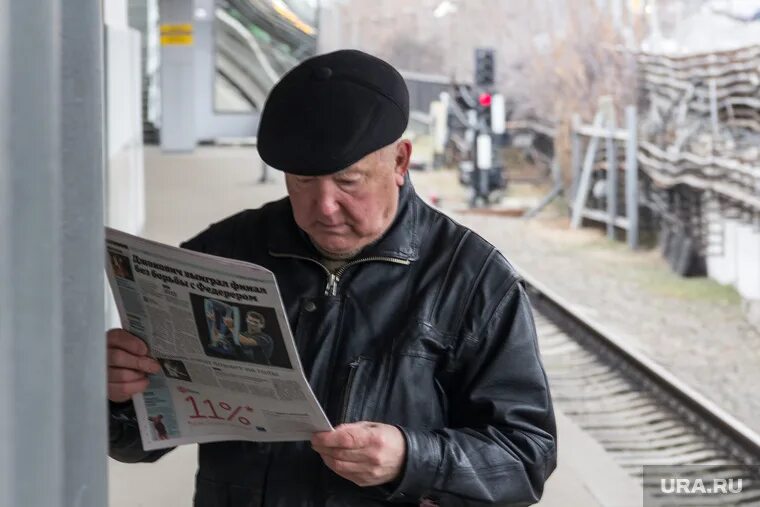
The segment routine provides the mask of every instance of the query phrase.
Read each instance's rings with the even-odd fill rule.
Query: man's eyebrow
[[[339,178],[348,175],[358,174],[362,174],[366,171],[361,167],[357,166],[351,166],[349,167],[336,173],[335,172],[335,176]]]

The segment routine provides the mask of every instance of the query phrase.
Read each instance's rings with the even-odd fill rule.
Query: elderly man
[[[315,57],[297,66],[273,88],[262,114],[259,132],[259,153],[269,165],[285,172],[289,197],[220,221],[183,245],[190,249],[264,265],[276,274],[305,372],[335,431],[314,434],[311,442],[263,444],[235,441],[200,445],[195,501],[196,507],[442,505],[526,504],[536,502],[556,462],[556,429],[547,381],[539,356],[530,304],[513,268],[497,250],[479,236],[430,207],[415,194],[408,173],[412,144],[400,138],[409,120],[409,95],[402,76],[388,64],[363,52],[346,50]],[[111,456],[129,462],[157,460],[163,452],[143,452],[128,398],[148,385],[144,375],[158,370],[142,342],[121,330],[109,332],[109,396],[111,400]]]

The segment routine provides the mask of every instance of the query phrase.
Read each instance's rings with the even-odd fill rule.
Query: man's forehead
[[[363,159],[353,164],[346,168],[333,174],[333,176],[340,176],[354,173],[359,172],[363,172],[369,168],[369,164]]]
[[[365,172],[369,170],[372,166],[370,161],[366,160],[368,158],[366,157],[339,171],[332,173],[324,175],[316,176],[302,176],[294,175],[302,178],[334,178],[361,172]]]
[[[304,176],[291,173],[286,173],[292,176],[297,176],[301,178],[329,178],[340,177],[349,174],[370,172],[382,162],[384,154],[396,144],[391,144],[368,154],[362,158],[347,167],[335,172],[327,174],[311,176]]]

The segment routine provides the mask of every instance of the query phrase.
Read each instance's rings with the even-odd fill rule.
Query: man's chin
[[[323,237],[317,238],[312,237],[312,241],[322,254],[334,259],[354,257],[362,248],[357,242],[335,237],[334,235],[324,235]]]

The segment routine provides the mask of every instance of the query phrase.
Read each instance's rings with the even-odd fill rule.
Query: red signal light
[[[479,96],[479,104],[484,107],[488,107],[491,105],[492,101],[492,95],[488,93],[481,93]]]

